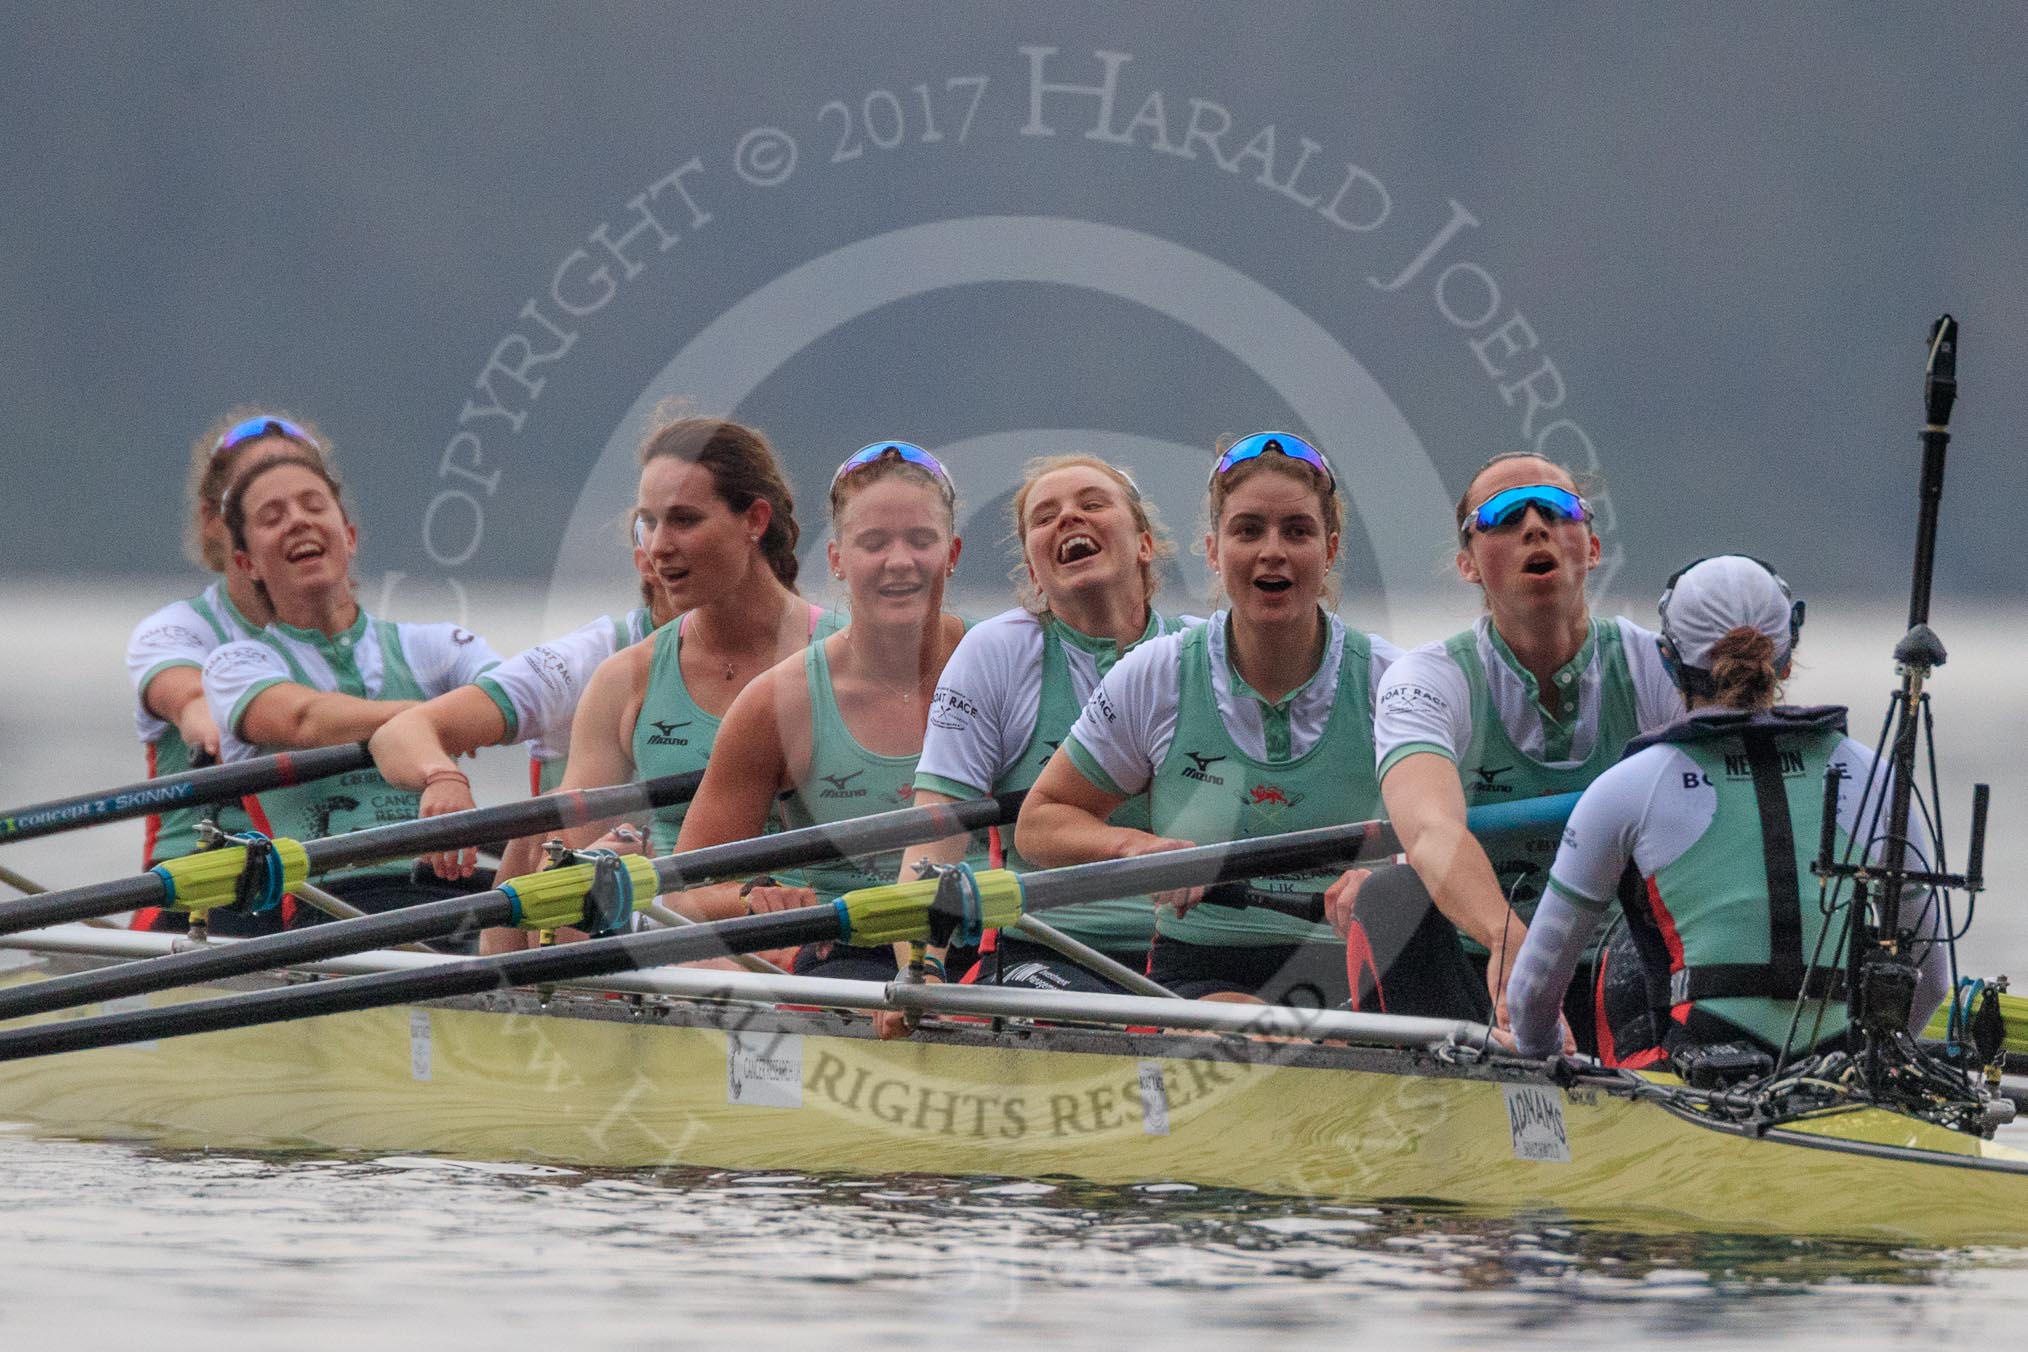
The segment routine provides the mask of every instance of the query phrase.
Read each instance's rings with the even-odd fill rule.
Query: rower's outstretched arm
[[[1381,786],[1384,804],[1410,864],[1440,910],[1454,925],[1489,950],[1488,985],[1497,1010],[1528,929],[1507,903],[1490,860],[1466,824],[1466,804],[1455,764],[1434,752],[1419,752],[1403,757],[1390,768]]]
[[[418,700],[372,700],[337,692],[318,691],[292,682],[282,682],[263,689],[244,704],[235,730],[242,740],[255,746],[293,748],[316,747],[368,739],[383,725],[403,711],[419,707]]]
[[[510,739],[512,732],[497,705],[477,685],[464,685],[401,713],[374,732],[369,746],[381,775],[397,787],[420,790],[431,771],[456,770],[458,758]]]

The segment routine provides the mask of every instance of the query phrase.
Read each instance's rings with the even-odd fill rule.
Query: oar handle
[[[258,792],[300,784],[365,767],[372,763],[365,742],[285,752],[177,773],[120,787],[0,812],[0,842],[29,839],[96,824],[139,817],[166,810],[234,799]]]
[[[899,810],[696,849],[655,860],[659,888],[670,892],[718,880],[752,875],[775,869],[791,869],[845,857],[876,854],[1010,823],[1018,815],[1026,790],[960,802]]]
[[[386,825],[304,843],[312,875],[360,863],[429,853],[485,841],[569,829],[639,811],[688,802],[702,783],[702,770],[594,789],[562,791],[508,803]]]
[[[1238,882],[1228,882],[1209,887],[1199,904],[1239,909],[1260,909],[1272,911],[1303,921],[1320,924],[1325,922],[1324,898],[1320,892],[1275,892]]]

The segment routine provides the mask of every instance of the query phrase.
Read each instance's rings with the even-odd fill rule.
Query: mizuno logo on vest
[[[671,723],[651,720],[650,726],[657,731],[647,739],[650,745],[664,745],[687,746],[690,739],[672,735],[678,730],[690,726],[690,721]]]
[[[868,791],[864,788],[849,789],[845,786],[852,780],[863,774],[863,769],[839,776],[826,775],[819,778],[830,787],[820,791],[818,797],[826,799],[856,798],[866,796]]]
[[[1185,778],[1215,785],[1222,786],[1224,782],[1223,777],[1206,772],[1209,766],[1226,759],[1225,755],[1205,756],[1185,751],[1185,755],[1194,764],[1183,769],[1181,773]]]
[[[1498,767],[1475,767],[1472,772],[1477,778],[1477,783],[1471,786],[1476,791],[1490,793],[1511,794],[1514,790],[1512,785],[1496,783],[1498,776],[1509,773],[1515,768],[1511,765]]]

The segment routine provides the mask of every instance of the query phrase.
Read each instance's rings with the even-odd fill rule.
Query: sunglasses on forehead
[[[1522,521],[1530,507],[1538,508],[1549,522],[1587,522],[1592,518],[1589,504],[1578,494],[1554,485],[1534,484],[1507,489],[1493,495],[1467,516],[1460,530],[1461,543],[1472,531],[1486,532],[1498,530]]]
[[[211,455],[216,456],[233,450],[242,444],[265,437],[281,437],[320,451],[322,447],[315,437],[290,420],[272,415],[258,415],[233,425],[214,444]]]
[[[1219,476],[1239,465],[1271,452],[1305,463],[1324,475],[1328,485],[1335,489],[1335,474],[1329,463],[1319,451],[1301,438],[1283,432],[1265,432],[1249,436],[1233,444],[1215,462],[1207,483],[1208,487],[1216,482]]]
[[[840,464],[834,474],[830,487],[834,492],[840,482],[851,474],[874,464],[891,455],[906,463],[915,465],[929,472],[936,481],[947,501],[954,501],[955,489],[947,470],[938,459],[922,448],[911,443],[892,441],[873,443],[856,452]]]

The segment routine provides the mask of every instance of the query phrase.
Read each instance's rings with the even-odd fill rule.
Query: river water
[[[1497,1218],[1269,1198],[1168,1184],[1123,1188],[910,1177],[847,1179],[675,1170],[617,1173],[421,1158],[258,1157],[157,1151],[139,1143],[70,1140],[25,1123],[0,1127],[0,1336],[6,1347],[301,1348],[582,1345],[624,1348],[738,1341],[770,1346],[1215,1345],[1275,1338],[1278,1345],[1615,1345],[1648,1341],[1876,1348],[1912,1341],[2017,1340],[2028,1308],[2028,1250],[1930,1251],[1851,1242],[1728,1236],[1637,1237],[1557,1223],[1556,1217]],[[120,656],[131,620],[178,593],[173,578],[116,587],[18,589],[6,594],[9,632],[35,640],[0,653],[0,805],[12,806],[139,777]],[[1938,605],[1935,621],[1953,655],[1935,683],[1949,842],[1961,856],[1971,782],[1995,785],[1989,875],[1967,963],[1991,976],[2028,955],[2018,886],[2028,855],[2017,824],[2028,798],[2027,614]],[[1793,699],[1853,704],[1855,733],[1871,741],[1893,678],[1885,655],[1901,627],[1893,606],[1814,610]],[[133,871],[139,828],[114,826],[5,847],[0,862],[53,887]],[[539,636],[511,598],[479,598],[470,618],[504,653]],[[475,781],[484,802],[524,791],[524,765],[506,753],[482,759]],[[1415,642],[1445,632],[1456,616],[1432,616],[1396,636]]]

